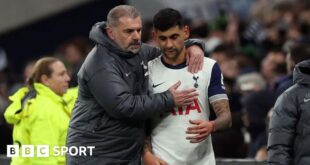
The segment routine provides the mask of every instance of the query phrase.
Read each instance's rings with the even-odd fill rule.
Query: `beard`
[[[130,52],[134,53],[134,54],[139,52],[139,51],[141,47],[141,42],[137,41],[135,41],[131,42],[127,47],[127,50]]]
[[[167,58],[174,61],[175,60],[180,56],[181,52],[182,51],[176,48],[167,48],[163,50],[163,52],[166,58]]]

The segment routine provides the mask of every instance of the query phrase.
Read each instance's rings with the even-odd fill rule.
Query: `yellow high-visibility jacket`
[[[55,146],[65,146],[66,139],[71,113],[77,94],[77,90],[73,90],[62,97],[54,93],[51,89],[40,83],[35,83],[34,88],[36,94],[34,98],[29,98],[22,106],[22,100],[30,90],[26,87],[22,88],[9,98],[12,102],[4,113],[7,123],[14,124],[13,137],[14,144],[20,145],[34,145],[35,152],[34,153],[34,157],[28,158],[22,157],[21,146],[19,149],[19,157],[12,158],[11,165],[58,165],[65,164],[65,155],[59,156],[54,155],[58,153],[53,150]],[[37,145],[49,145],[49,157],[37,157]]]
[[[76,100],[78,96],[78,87],[71,87],[73,88],[69,88],[65,94],[64,93],[63,98],[67,104],[70,115],[71,116],[72,111]]]

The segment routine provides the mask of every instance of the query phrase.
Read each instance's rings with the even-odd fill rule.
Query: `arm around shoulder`
[[[149,95],[136,95],[132,94],[132,89],[122,77],[118,69],[112,66],[109,68],[105,68],[100,70],[91,78],[87,84],[87,86],[94,97],[96,102],[110,115],[118,119],[139,120],[143,120],[163,111],[168,108],[173,108],[174,105],[172,96],[169,91],[157,94]]]

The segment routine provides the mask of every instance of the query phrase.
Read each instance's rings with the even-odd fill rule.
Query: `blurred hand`
[[[189,142],[192,143],[199,143],[206,139],[211,133],[214,129],[214,121],[198,120],[190,120],[189,122],[195,126],[188,127],[187,131],[185,132],[188,134],[194,134],[194,136],[187,136],[186,139],[191,141]]]
[[[201,70],[203,66],[204,54],[203,50],[198,46],[196,45],[192,45],[186,49],[186,63],[188,66],[188,71],[192,73],[196,73],[200,70]]]
[[[151,152],[147,152],[143,154],[143,161],[144,165],[168,165],[166,162],[152,154]]]
[[[181,84],[181,82],[179,81],[173,85],[169,88],[169,92],[170,91],[172,95],[174,100],[175,106],[179,107],[189,105],[197,98],[198,94],[194,88],[190,89],[183,90],[177,91],[177,89]]]

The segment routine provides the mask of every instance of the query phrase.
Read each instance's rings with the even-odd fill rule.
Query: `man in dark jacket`
[[[306,47],[310,47],[309,46],[308,44],[300,43],[296,43],[290,47],[289,52],[286,57],[286,61],[287,69],[288,74],[280,79],[277,83],[276,86],[276,90],[275,92],[277,98],[280,94],[281,94],[287,89],[293,85],[293,72],[295,65],[302,61],[306,60],[310,58],[310,49]]]
[[[151,47],[141,43],[141,30],[142,28],[141,17],[137,10],[131,6],[122,5],[114,8],[110,11],[107,17],[107,23],[100,23],[95,25],[90,33],[90,38],[97,44],[87,57],[78,74],[78,78],[79,90],[78,99],[74,108],[67,137],[67,147],[78,146],[95,146],[91,154],[88,150],[87,156],[74,156],[67,154],[67,165],[80,164],[92,164],[109,165],[113,164],[122,165],[136,165],[140,164],[140,159],[144,141],[144,123],[145,119],[177,106],[188,105],[196,98],[197,94],[194,89],[189,89],[180,91],[176,90],[181,83],[177,83],[163,93],[149,95],[147,89],[148,77],[147,62],[160,54],[159,49]],[[203,57],[203,53],[201,53],[201,60]]]
[[[304,165],[310,163],[310,140],[309,142],[310,134],[309,128],[310,126],[310,112],[309,114],[310,106],[310,57],[308,59],[296,65],[293,75],[293,79],[294,85],[288,89],[282,94],[279,97],[276,102],[273,115],[271,119],[269,128],[268,147],[268,164],[273,165],[273,164],[290,165],[294,164],[297,165]],[[310,47],[305,47],[305,48],[310,50]]]

